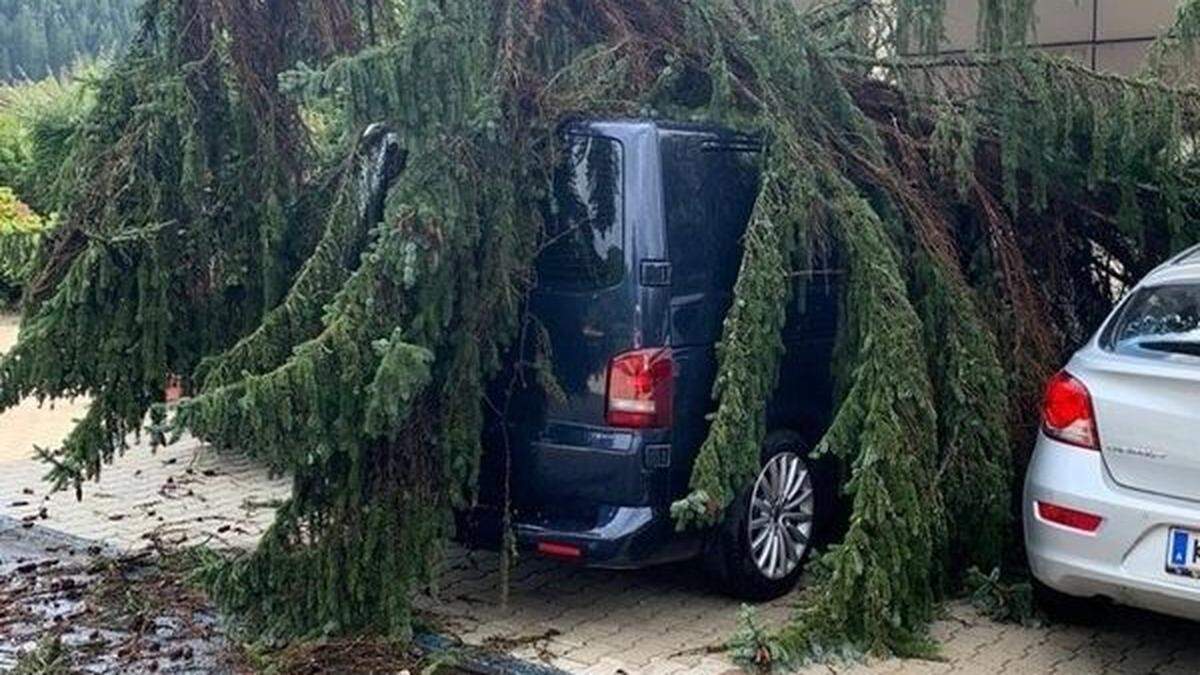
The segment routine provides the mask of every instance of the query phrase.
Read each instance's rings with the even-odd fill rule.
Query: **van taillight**
[[[1100,450],[1100,443],[1093,403],[1090,393],[1084,384],[1065,371],[1056,375],[1047,385],[1043,409],[1043,431],[1046,436],[1058,441],[1086,449]]]
[[[610,362],[608,373],[606,417],[608,426],[624,428],[670,428],[673,420],[673,391],[674,369],[672,354],[670,348],[655,348],[634,351],[619,355]]]

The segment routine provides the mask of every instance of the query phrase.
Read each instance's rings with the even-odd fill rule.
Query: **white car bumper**
[[[1101,596],[1123,604],[1200,621],[1200,580],[1167,573],[1166,569],[1169,528],[1180,527],[1200,531],[1200,504],[1131,490],[1117,485],[1107,471],[1101,453],[1061,444],[1041,436],[1026,477],[1024,500],[1025,539],[1032,572],[1039,581],[1060,592],[1081,597]],[[1088,534],[1045,521],[1036,512],[1035,503],[1040,501],[1095,514],[1105,518],[1096,532]]]

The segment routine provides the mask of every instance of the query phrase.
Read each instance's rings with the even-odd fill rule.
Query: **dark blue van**
[[[678,531],[669,512],[672,503],[686,496],[694,460],[706,436],[714,404],[715,352],[740,267],[743,237],[760,188],[763,146],[758,138],[718,127],[659,122],[614,120],[577,122],[564,126],[565,151],[547,208],[548,238],[537,263],[538,282],[531,309],[549,344],[559,395],[538,395],[512,406],[504,421],[506,434],[490,434],[483,475],[511,475],[511,484],[505,488],[520,548],[540,555],[602,568],[635,568],[701,557],[723,591],[748,599],[768,599],[792,590],[814,539],[830,521],[837,476],[825,462],[809,459],[809,450],[827,428],[832,404],[830,365],[838,320],[839,274],[831,269],[794,272],[797,292],[785,336],[787,350],[779,390],[770,405],[762,473],[727,514],[724,525],[711,531]],[[496,504],[502,491],[485,487],[481,499]],[[466,529],[479,531],[482,520],[477,511]]]

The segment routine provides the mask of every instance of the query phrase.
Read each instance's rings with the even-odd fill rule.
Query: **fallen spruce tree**
[[[433,578],[457,508],[473,502],[479,477],[485,398],[510,353],[538,352],[537,330],[523,312],[543,234],[542,204],[558,154],[556,128],[578,116],[645,116],[712,121],[761,134],[769,148],[732,308],[725,322],[711,431],[694,469],[691,494],[673,509],[682,528],[711,524],[757,470],[767,399],[776,388],[789,273],[834,250],[848,272],[837,362],[838,412],[819,449],[845,464],[851,515],[843,540],[825,552],[790,624],[748,646],[753,659],[789,662],[834,650],[921,654],[929,649],[924,632],[938,598],[953,590],[967,567],[993,570],[1016,544],[1011,505],[1041,383],[1108,309],[1121,288],[1200,235],[1195,144],[1200,96],[1150,79],[1121,79],[1019,48],[1032,22],[1031,1],[984,0],[981,23],[984,51],[963,57],[879,57],[929,46],[940,37],[942,2],[899,0],[890,14],[863,0],[802,10],[789,0],[409,0],[403,3],[224,0],[156,0],[146,4],[136,45],[104,81],[72,162],[77,198],[44,248],[29,291],[20,344],[0,362],[0,408],[26,398],[90,395],[93,407],[61,449],[43,452],[62,488],[97,477],[154,410],[155,433],[190,432],[227,451],[247,453],[292,476],[295,492],[258,548],[209,572],[214,595],[255,631],[284,636],[356,631],[408,636],[412,594]],[[157,406],[173,374],[195,395],[170,412]],[[384,35],[366,27],[365,9],[383,12],[396,24]],[[543,351],[521,366],[544,377],[554,356]],[[363,198],[391,183],[381,204]]]

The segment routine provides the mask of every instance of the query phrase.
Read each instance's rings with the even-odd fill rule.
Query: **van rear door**
[[[563,157],[553,179],[553,194],[548,206],[546,239],[537,264],[537,288],[531,306],[550,343],[555,378],[565,397],[546,401],[548,422],[604,427],[608,365],[615,356],[634,349],[662,345],[663,336],[643,329],[643,319],[654,303],[640,287],[636,262],[648,247],[637,239],[637,233],[658,230],[653,221],[658,217],[657,178],[647,182],[646,164],[656,164],[657,148],[652,124],[594,123],[567,130]]]

